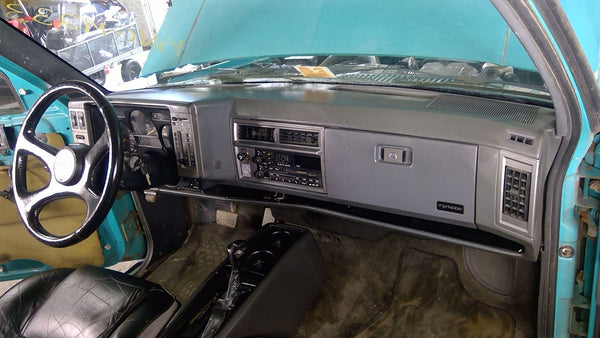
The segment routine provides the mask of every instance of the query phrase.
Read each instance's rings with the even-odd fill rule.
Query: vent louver
[[[503,200],[503,214],[525,222],[528,222],[530,191],[531,179],[531,173],[518,170],[508,166],[505,167]]]
[[[307,146],[318,147],[319,145],[319,132],[313,131],[294,130],[286,129],[279,129],[279,143],[301,145]]]
[[[274,142],[274,128],[270,128],[257,126],[242,125],[238,125],[237,135],[238,139],[247,140],[267,142]]]

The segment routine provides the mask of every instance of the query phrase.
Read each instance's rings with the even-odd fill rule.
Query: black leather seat
[[[99,337],[114,336],[118,337],[153,336],[158,333],[178,307],[176,300],[159,285],[123,273],[96,267],[86,266],[78,269],[54,269],[35,274],[25,279],[6,292],[0,299],[0,337]]]

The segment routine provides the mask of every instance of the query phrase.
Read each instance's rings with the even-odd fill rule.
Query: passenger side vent
[[[518,170],[509,166],[505,166],[503,200],[503,214],[519,220],[527,222],[528,220],[531,179],[531,173]]]
[[[257,126],[243,125],[238,125],[237,134],[238,139],[243,140],[247,140],[267,142],[271,142],[271,143],[275,142],[274,135],[274,128],[270,128]]]
[[[508,139],[513,142],[518,143],[529,145],[533,145],[534,139],[533,137],[518,134],[510,132],[508,134]]]
[[[279,143],[301,145],[315,147],[319,147],[319,132],[315,131],[292,130],[290,129],[279,129]]]

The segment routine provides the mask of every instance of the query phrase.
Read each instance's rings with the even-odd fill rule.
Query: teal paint
[[[600,39],[600,2],[596,0],[559,0],[560,3],[577,37],[577,39],[583,50],[593,72],[597,73],[599,65]],[[577,43],[575,40],[573,43]]]
[[[72,134],[70,129],[70,125],[68,121],[68,115],[65,111],[59,109],[57,105],[53,105],[47,110],[35,131],[42,133],[60,133],[66,144],[72,142]],[[4,125],[5,128],[10,128],[14,130],[13,134],[17,136],[26,113],[8,116],[0,116],[0,124]],[[13,153],[11,149],[4,155],[0,154],[0,165],[11,165],[13,160]]]
[[[27,111],[30,109],[37,99],[44,91],[51,86],[21,68],[6,58],[0,56],[0,69],[7,77],[17,92],[21,89],[26,93],[18,96]],[[68,116],[68,108],[63,104],[59,102],[54,102],[46,111],[35,131],[42,133],[48,133],[53,132],[61,134],[66,143],[72,142],[72,136]],[[0,116],[0,123],[6,128],[14,128],[14,135],[17,135],[21,125],[26,115],[26,111],[20,114]],[[11,150],[4,154],[0,154],[0,165],[11,165],[13,154]]]
[[[139,224],[132,197],[129,193],[125,193],[116,199],[107,217],[98,230],[100,235],[102,248],[105,259],[104,266],[108,266],[113,265],[123,260],[130,260],[143,258],[147,248],[145,237]]]
[[[580,91],[575,82],[573,75],[568,67],[564,57],[533,1],[529,0],[529,5],[533,10],[539,21],[551,40],[555,49],[561,58],[561,62],[565,68],[577,96],[579,108],[582,114],[581,119],[581,132],[576,147],[569,164],[563,184],[561,195],[559,239],[559,246],[570,245],[578,252],[577,248],[579,217],[576,212],[576,205],[579,180],[578,169],[592,143],[594,136],[591,131],[585,107],[581,98]],[[566,258],[558,256],[557,265],[557,282],[555,299],[554,338],[569,337],[569,314],[575,285],[576,265],[576,257]]]
[[[98,229],[99,235],[104,257],[105,257],[104,266],[112,266],[127,257],[127,260],[143,258],[145,253],[146,247],[145,238],[138,226],[133,201],[129,194],[122,194],[114,203],[106,218]]]
[[[25,278],[33,273],[39,272],[51,269],[51,267],[39,262],[33,260],[25,259],[19,259],[0,264],[2,268],[2,272],[0,272],[0,282],[5,281]]]
[[[592,295],[593,291],[593,285],[596,256],[597,249],[596,240],[590,238],[586,238],[585,251],[585,256],[583,273],[584,287],[583,292],[583,296],[589,299]],[[590,217],[592,216],[590,213]]]
[[[173,3],[167,15],[144,67],[143,75],[173,69],[184,64],[239,58],[257,58],[269,56],[350,54],[369,55],[405,55],[493,62],[528,69],[535,69],[531,60],[512,34],[509,43],[505,45],[507,24],[490,2],[481,1],[446,1],[440,0],[420,1],[387,1],[371,2],[360,0],[308,0],[304,1],[260,0],[239,1],[235,0],[206,0],[202,2],[180,0]]]
[[[27,93],[24,95],[18,95],[23,103],[26,110],[29,110],[33,104],[42,93],[50,87],[47,83],[34,76],[4,57],[0,55],[0,69],[6,74],[14,88],[18,91],[20,89],[24,89]]]
[[[598,291],[598,275],[599,271],[600,251],[600,245],[598,245],[596,238],[595,247],[596,250],[595,254],[595,258],[593,271],[592,286],[592,293],[590,299],[591,299],[590,310],[590,323],[588,327],[588,337],[593,337],[593,333],[596,325],[600,325],[600,323],[595,322],[597,302],[596,299]]]

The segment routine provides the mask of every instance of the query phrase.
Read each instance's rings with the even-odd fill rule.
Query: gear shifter
[[[237,271],[239,268],[239,258],[243,255],[246,248],[246,241],[242,240],[238,240],[231,243],[227,246],[227,253],[230,265],[231,265],[232,269]]]
[[[219,300],[223,300],[225,306],[229,309],[233,308],[235,300],[239,294],[238,290],[241,284],[239,273],[239,258],[243,255],[246,248],[246,241],[238,240],[231,243],[227,246],[227,253],[230,265],[231,265],[231,272],[228,284],[227,292],[225,293],[224,297]]]
[[[229,277],[227,289],[223,296],[217,300],[213,307],[212,313],[201,336],[204,337],[213,337],[218,331],[229,313],[235,306],[236,301],[240,293],[240,287],[242,284],[240,279],[239,268],[240,258],[243,256],[246,249],[246,241],[238,240],[229,244],[226,249],[229,262],[231,268],[231,272]]]

